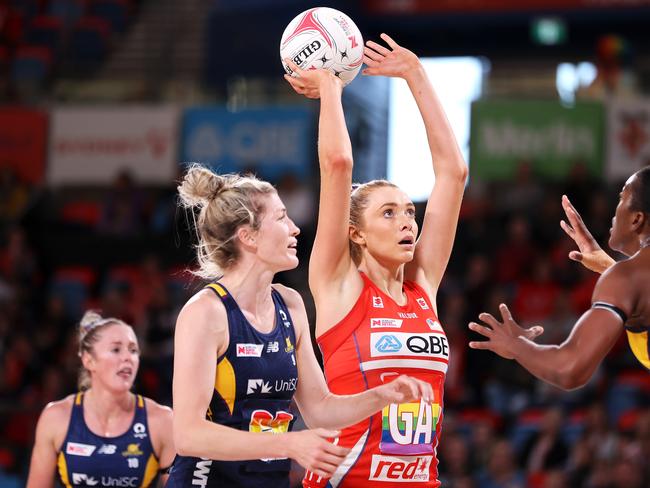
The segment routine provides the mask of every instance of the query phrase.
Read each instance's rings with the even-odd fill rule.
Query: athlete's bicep
[[[174,459],[176,453],[173,440],[173,417],[172,410],[168,407],[150,401],[148,405],[149,415],[149,423],[151,427],[152,442],[154,446],[155,453],[159,461],[159,466],[163,473],[160,478],[166,478],[166,471],[171,465]]]
[[[227,329],[227,317],[222,305],[205,291],[190,300],[183,309],[178,317],[175,334],[173,392],[173,415],[174,439],[179,444],[184,438],[184,433],[188,433],[197,423],[205,419],[214,388],[217,357],[217,352],[224,340],[223,328]]]
[[[318,142],[318,152],[320,171],[320,192],[317,231],[310,262],[310,284],[317,287],[322,283],[337,277],[346,271],[350,258],[348,243],[348,226],[350,211],[350,195],[353,165],[352,149],[341,102],[340,91],[326,89],[321,95]]]
[[[437,289],[439,286],[449,261],[455,238],[461,204],[464,191],[465,181],[464,176],[460,177],[444,176],[438,177],[428,201],[422,227],[415,251],[414,259],[405,265],[405,279],[416,281],[414,274],[421,269],[432,288]]]
[[[624,322],[633,314],[635,304],[638,299],[639,290],[634,285],[630,277],[628,263],[622,262],[616,264],[605,271],[598,280],[595,287],[592,296],[592,305],[597,304],[606,309],[608,304],[613,307],[610,311],[615,313],[618,309],[622,314],[622,318]]]
[[[570,335],[561,347],[567,350],[571,353],[568,358],[577,374],[586,381],[591,375],[616,342],[624,328],[624,324],[632,306],[628,288],[628,282],[621,269],[614,266],[604,273],[599,279],[594,289],[591,309],[584,313],[574,327]]]
[[[315,355],[312,343],[310,329],[304,303],[298,292],[284,287],[278,287],[290,311],[296,335],[296,353],[297,368],[299,372],[298,385],[294,397],[304,420],[308,427],[312,428],[317,427],[317,417],[320,400],[327,395],[329,391],[322,372]]]
[[[296,352],[297,363],[299,374],[298,386],[296,391],[295,398],[306,424],[311,428],[319,427],[319,406],[321,401],[329,392],[323,373],[319,365],[314,352],[311,340],[309,328],[306,323],[306,315],[301,335],[302,336],[298,342]]]
[[[583,314],[574,327],[571,333],[564,343],[559,346],[564,353],[564,366],[571,372],[571,376],[579,379],[579,383],[583,384],[591,377],[598,366],[616,342],[623,328],[623,324],[620,318],[606,310],[598,308],[592,308]]]
[[[320,288],[330,283],[346,273],[352,262],[349,249],[349,226],[350,204],[351,166],[349,170],[342,163],[321,171],[321,182],[320,199],[316,234],[309,263],[309,283],[312,288]]]
[[[27,484],[27,488],[48,488],[54,486],[54,478],[56,470],[57,460],[57,448],[55,445],[56,429],[60,427],[61,417],[58,412],[52,411],[52,406],[48,406],[44,410],[39,419],[36,430],[35,441],[31,459]]]

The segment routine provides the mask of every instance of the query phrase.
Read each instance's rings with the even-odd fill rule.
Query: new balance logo
[[[98,451],[98,454],[113,455],[116,451],[116,447],[118,446],[111,444],[103,444]]]

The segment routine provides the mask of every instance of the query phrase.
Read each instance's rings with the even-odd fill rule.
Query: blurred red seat
[[[92,202],[78,201],[80,202],[70,202],[64,205],[60,212],[60,216],[63,221],[67,223],[86,225],[86,226],[93,227],[97,226],[101,217],[101,209],[98,203]]]

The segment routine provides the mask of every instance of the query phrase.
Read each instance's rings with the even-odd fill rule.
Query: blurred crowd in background
[[[650,486],[650,376],[632,357],[623,335],[586,387],[565,393],[538,381],[516,364],[466,346],[473,337],[466,325],[484,311],[495,314],[499,303],[506,302],[521,325],[544,325],[540,342],[560,343],[589,304],[597,276],[566,257],[575,244],[561,231],[561,195],[567,194],[596,238],[604,247],[625,171],[594,172],[594,161],[574,157],[554,176],[545,171],[547,160],[521,156],[506,176],[481,179],[473,158],[452,258],[440,292],[440,316],[451,344],[451,359],[445,387],[445,418],[438,452],[442,485],[451,488],[574,488],[632,488]],[[174,153],[165,177],[154,181],[142,176],[136,163],[114,161],[115,169],[105,181],[74,182],[74,171],[65,173],[63,146],[56,146],[60,173],[52,173],[43,155],[38,178],[24,168],[22,139],[13,133],[19,151],[9,152],[9,138],[0,133],[0,487],[23,486],[39,412],[47,403],[75,392],[78,366],[76,325],[84,310],[91,308],[133,324],[143,350],[136,391],[171,406],[174,322],[182,304],[204,284],[190,272],[194,264],[192,216],[177,206],[176,182],[183,169]],[[158,102],[217,104],[232,110],[262,102],[296,102],[281,81],[276,48],[264,33],[278,37],[289,19],[312,4],[297,0],[270,1],[164,0],[0,0],[0,99],[13,107],[48,109],[51,104]],[[383,17],[396,2],[326,2],[358,19],[363,32],[386,30],[422,55],[477,55],[482,48],[494,66],[483,95],[557,99],[554,69],[564,52],[573,61],[591,56],[600,71],[589,87],[576,82],[572,95],[605,100],[613,96],[650,93],[650,60],[642,42],[650,13],[647,8],[620,19],[612,10],[599,17],[579,0],[571,0],[568,17],[576,29],[569,43],[542,50],[520,41],[522,13],[501,16],[490,2],[483,2],[485,18],[473,10],[460,29],[442,26],[462,22],[451,6],[439,15],[417,19],[417,10],[398,27],[393,18]],[[313,151],[299,173],[277,164],[275,173],[264,174],[264,154],[255,154],[241,164],[273,181],[298,227],[300,268],[277,276],[279,281],[300,290],[315,324],[306,273],[316,220],[318,185]],[[366,115],[350,123],[360,179],[387,174],[384,168],[369,168],[358,147],[369,147],[373,123],[384,118]],[[630,122],[621,137],[642,165],[650,164],[650,124],[643,114]],[[596,43],[608,15],[612,25],[626,26],[628,39],[609,36]],[[426,2],[400,2],[429,15]],[[362,107],[371,102],[358,95],[346,103]],[[200,150],[219,146],[219,140],[201,140]],[[518,2],[503,1],[502,9],[518,11]],[[305,128],[309,150],[314,149],[316,137]],[[251,62],[244,49],[254,49],[259,63]],[[254,7],[258,23],[245,24]],[[436,27],[424,34],[424,18]],[[204,80],[200,90],[186,80]],[[256,28],[268,29],[256,37],[249,34]],[[228,42],[227,52],[214,48]],[[540,55],[537,66],[528,57]],[[631,65],[635,45],[637,65]],[[128,77],[140,68],[142,76]]]
[[[578,162],[568,180],[560,184],[535,178],[526,162],[521,163],[515,183],[468,186],[452,259],[441,290],[440,314],[451,344],[452,358],[445,388],[445,421],[439,452],[441,475],[446,487],[480,487],[638,487],[647,486],[650,445],[650,376],[635,363],[623,336],[590,383],[580,390],[564,392],[537,381],[515,363],[466,347],[471,335],[466,325],[483,311],[496,313],[499,302],[511,303],[514,316],[523,324],[542,324],[546,331],[539,341],[557,344],[564,339],[581,313],[589,307],[591,294],[597,276],[566,257],[574,245],[558,226],[563,215],[559,196],[568,194],[599,241],[605,243],[619,185],[607,186],[589,177]],[[178,210],[172,191],[146,189],[123,173],[112,187],[96,193],[97,219],[80,222],[66,213],[59,195],[31,186],[2,186],[0,252],[0,411],[0,465],[3,477],[24,476],[36,422],[42,406],[75,390],[78,367],[76,325],[83,310],[93,307],[132,323],[141,343],[142,355],[137,391],[170,405],[174,323],[180,307],[203,283],[186,271],[192,267],[192,237],[185,212]],[[315,190],[294,184],[278,187],[291,215],[304,216],[299,246],[302,267],[279,276],[279,280],[298,289],[310,305],[305,273],[314,229]],[[71,245],[74,258],[60,264],[57,254],[68,256]],[[312,209],[312,215],[304,215],[305,208]]]

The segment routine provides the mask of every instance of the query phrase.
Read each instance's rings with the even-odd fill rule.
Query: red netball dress
[[[403,288],[407,301],[403,307],[383,292],[361,272],[365,287],[355,305],[344,319],[317,339],[324,359],[325,373],[330,390],[336,394],[355,394],[390,381],[403,373],[430,383],[435,394],[431,403],[419,402],[390,405],[364,421],[342,430],[338,444],[352,449],[331,479],[322,479],[308,471],[302,484],[305,488],[328,487],[403,487],[405,483],[414,483],[423,487],[439,487],[436,451],[443,414],[443,387],[449,359],[449,346],[443,329],[424,290],[414,282],[405,282]]]

